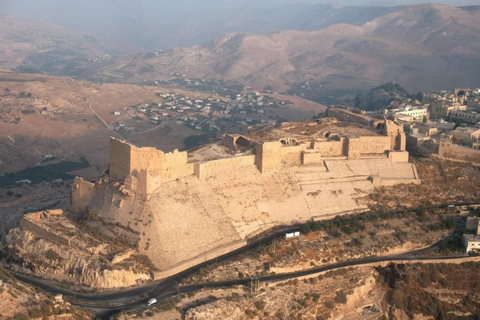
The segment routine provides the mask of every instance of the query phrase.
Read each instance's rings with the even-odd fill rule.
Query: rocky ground
[[[477,295],[479,262],[465,262],[461,264],[435,263],[431,264],[403,264],[393,263],[374,266],[342,269],[269,285],[261,283],[254,289],[249,287],[229,288],[221,290],[203,290],[193,294],[180,296],[175,300],[156,307],[134,316],[126,314],[118,315],[118,319],[187,319],[356,319],[459,319],[474,319],[480,310],[480,295]]]
[[[42,292],[35,288],[17,281],[9,272],[0,267],[0,319],[31,319],[35,318],[60,319],[90,319],[92,315],[87,312],[71,305],[60,296],[53,296]]]
[[[21,228],[12,229],[6,238],[2,260],[11,268],[24,273],[36,275],[59,282],[65,286],[75,285],[81,290],[97,290],[133,286],[151,279],[151,263],[147,257],[139,255],[135,249],[117,239],[95,236],[93,228],[87,231],[74,224],[74,221],[66,217],[57,210],[61,214],[51,214],[55,211],[47,211],[36,214],[29,214],[22,218],[22,224]],[[48,217],[37,220],[33,218],[39,214]],[[102,222],[96,221],[97,226]]]

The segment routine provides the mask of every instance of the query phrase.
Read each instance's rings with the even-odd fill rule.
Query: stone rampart
[[[94,183],[88,182],[81,178],[76,177],[71,188],[70,197],[70,203],[72,212],[76,213],[80,213],[85,211],[90,204],[93,198],[95,190],[95,186]]]
[[[187,152],[180,152],[177,150],[172,151],[174,152],[164,154],[161,176],[162,176],[162,182],[167,182],[175,180],[184,177],[189,176],[194,174],[194,169],[193,164],[189,164],[187,158]]]
[[[384,130],[386,135],[390,137],[390,150],[395,150],[402,151],[406,150],[406,136],[403,129],[403,126],[394,122],[395,121],[387,120],[385,122],[385,128]]]
[[[449,140],[442,140],[439,144],[439,156],[443,158],[449,158],[457,160],[476,162],[480,163],[480,150],[477,150],[465,147],[455,144]]]
[[[302,163],[303,165],[318,164],[323,162],[323,157],[321,153],[317,152],[308,152],[306,151],[302,153]]]
[[[21,218],[20,222],[21,228],[25,231],[29,231],[38,237],[45,239],[52,242],[56,242],[70,247],[70,240],[60,236],[49,230],[47,226],[43,226],[41,223],[42,220],[47,219],[52,215],[48,212],[40,212],[32,213],[28,214]],[[59,215],[56,212],[55,215]]]
[[[406,151],[392,151],[388,153],[389,160],[390,159],[394,162],[402,162],[407,163],[409,159],[409,153]]]
[[[187,269],[195,266],[199,264],[215,258],[245,246],[248,244],[247,240],[240,240],[207,252],[196,257],[186,261],[178,264],[166,270],[154,273],[154,280],[164,279]]]
[[[302,164],[302,152],[310,147],[310,143],[306,144],[303,144],[295,146],[287,146],[281,147],[281,162],[287,165],[288,166],[297,166]]]
[[[348,139],[348,155],[347,153],[349,159],[356,159],[360,158],[365,155],[378,155],[385,154],[386,151],[391,151],[390,147],[391,141],[390,137],[386,136],[364,136],[360,137],[352,138],[350,136]]]
[[[342,121],[348,122],[352,122],[370,126],[372,125],[375,120],[361,112],[364,110],[356,109],[335,107],[333,108],[328,108],[326,112],[328,117],[334,117]]]
[[[138,148],[131,146],[131,163],[130,174],[136,170],[138,171],[144,169],[148,170],[152,175],[161,175],[163,171],[164,154],[162,151],[152,147],[146,147]]]
[[[179,152],[177,149],[170,153],[165,153],[153,147],[144,147],[138,148],[124,141],[119,140],[112,137],[110,140],[110,176],[115,179],[123,180],[127,188],[138,192],[143,195],[150,194],[163,183],[171,181],[194,174],[194,168],[193,164],[188,163],[187,152]]]
[[[198,179],[203,180],[218,173],[223,171],[242,170],[243,167],[251,166],[255,166],[255,155],[249,155],[245,156],[239,156],[230,158],[215,160],[210,161],[202,163],[195,163],[194,168],[194,174]]]
[[[345,155],[347,152],[348,147],[346,138],[342,137],[340,141],[317,141],[312,144],[312,149],[316,152],[320,153],[322,156],[327,157],[332,157]]]
[[[126,142],[110,137],[110,160],[109,175],[113,178],[123,180],[131,174],[131,154],[132,146]]]
[[[255,144],[255,153],[256,155],[255,162],[259,171],[262,173],[276,171],[280,168],[282,158],[281,143],[277,141],[272,142],[261,142]]]

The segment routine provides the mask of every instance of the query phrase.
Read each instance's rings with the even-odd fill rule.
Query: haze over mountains
[[[172,73],[186,77],[228,81],[235,84],[249,85],[257,89],[270,89],[300,96],[326,104],[387,82],[397,82],[412,90],[436,90],[458,86],[476,86],[480,81],[480,6],[456,7],[435,4],[395,7],[339,7],[323,4],[290,4],[285,0],[281,5],[266,7],[245,6],[232,11],[229,0],[213,11],[205,12],[210,6],[188,6],[189,2],[183,2],[176,12],[172,6],[165,5],[165,19],[154,19],[158,13],[148,15],[142,14],[151,2],[143,2],[137,10],[143,19],[132,21],[136,11],[126,15],[126,8],[112,7],[110,13],[122,27],[114,32],[125,31],[120,42],[113,34],[108,45],[99,39],[45,24],[38,28],[20,23],[18,28],[3,18],[5,26],[2,30],[5,41],[0,56],[4,67],[15,67],[18,71],[41,72],[71,76],[97,81],[141,83],[172,79]],[[163,50],[155,55],[151,53],[139,53],[96,59],[96,63],[87,62],[89,57],[102,56],[122,48],[122,43],[127,43],[127,52],[181,44],[202,43],[209,40],[206,44]],[[98,4],[90,3],[92,12],[100,12],[110,2],[104,1]],[[100,37],[106,29],[99,28],[95,35]],[[83,23],[95,29],[95,18],[92,23]],[[114,42],[116,49],[105,49]],[[125,15],[117,15],[115,10],[121,10]],[[32,8],[39,8],[39,4],[32,3]],[[9,48],[17,47],[14,54]]]
[[[105,80],[114,75],[138,82],[157,79],[172,73],[184,74],[189,77],[229,80],[259,88],[271,87],[276,90],[304,96],[323,103],[324,96],[317,96],[323,92],[327,95],[340,95],[347,90],[354,92],[389,82],[397,82],[412,90],[435,90],[457,86],[474,86],[480,82],[480,20],[479,7],[459,8],[431,4],[397,8],[362,25],[338,24],[314,31],[285,31],[265,35],[259,34],[233,33],[218,37],[208,45],[174,49],[163,52],[157,56],[150,54],[142,54],[120,57],[105,64],[100,72],[96,72],[94,77]]]
[[[417,0],[389,0],[385,1],[373,0],[339,0],[334,7],[324,0],[243,0],[239,1],[229,0],[182,0],[178,1],[158,0],[129,1],[123,0],[80,1],[46,0],[40,1],[32,0],[0,1],[0,13],[12,14],[56,24],[79,32],[98,36],[120,53],[132,53],[140,51],[197,45],[202,45],[225,33],[238,32],[263,33],[277,32],[285,30],[298,30],[311,31],[338,23],[345,23],[359,25],[394,10],[393,6],[414,4],[422,2]],[[474,0],[441,0],[435,2],[459,6],[478,3]]]

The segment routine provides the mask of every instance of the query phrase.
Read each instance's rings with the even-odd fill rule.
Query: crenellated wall
[[[110,142],[110,176],[115,179],[123,180],[126,186],[130,189],[138,192],[142,195],[146,195],[150,194],[163,183],[171,181],[194,174],[194,169],[193,164],[189,164],[187,160],[187,152],[179,152],[177,149],[170,153],[166,153],[153,147],[136,147],[124,141],[111,137]]]
[[[293,166],[311,163],[320,163],[322,158],[346,156],[352,159],[375,156],[387,156],[387,151],[402,150],[403,133],[398,125],[392,122],[387,122],[386,133],[391,136],[382,136],[378,135],[355,137],[342,137],[338,140],[315,141],[300,144],[293,138],[281,138],[276,141],[256,142],[240,135],[224,135],[224,145],[236,151],[238,147],[249,147],[254,146],[254,155],[222,159],[199,163],[189,163],[187,152],[180,152],[176,150],[170,153],[165,153],[154,148],[145,147],[139,148],[117,139],[111,137],[110,176],[115,179],[123,180],[126,187],[145,199],[164,183],[188,176],[194,175],[203,180],[219,171],[226,170],[237,170],[245,166],[255,165],[261,173],[273,172],[279,170],[282,165]],[[72,209],[77,210],[84,209],[91,200],[91,195],[94,189],[93,185],[79,180],[72,192]],[[362,121],[367,121],[368,116],[341,109],[336,111],[330,111],[340,117],[358,115]],[[402,154],[394,154],[390,156],[403,162],[409,156]]]

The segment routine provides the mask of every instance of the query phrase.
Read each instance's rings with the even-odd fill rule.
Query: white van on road
[[[149,301],[148,299],[147,306],[150,306],[158,302],[157,301],[155,298],[151,298]]]

